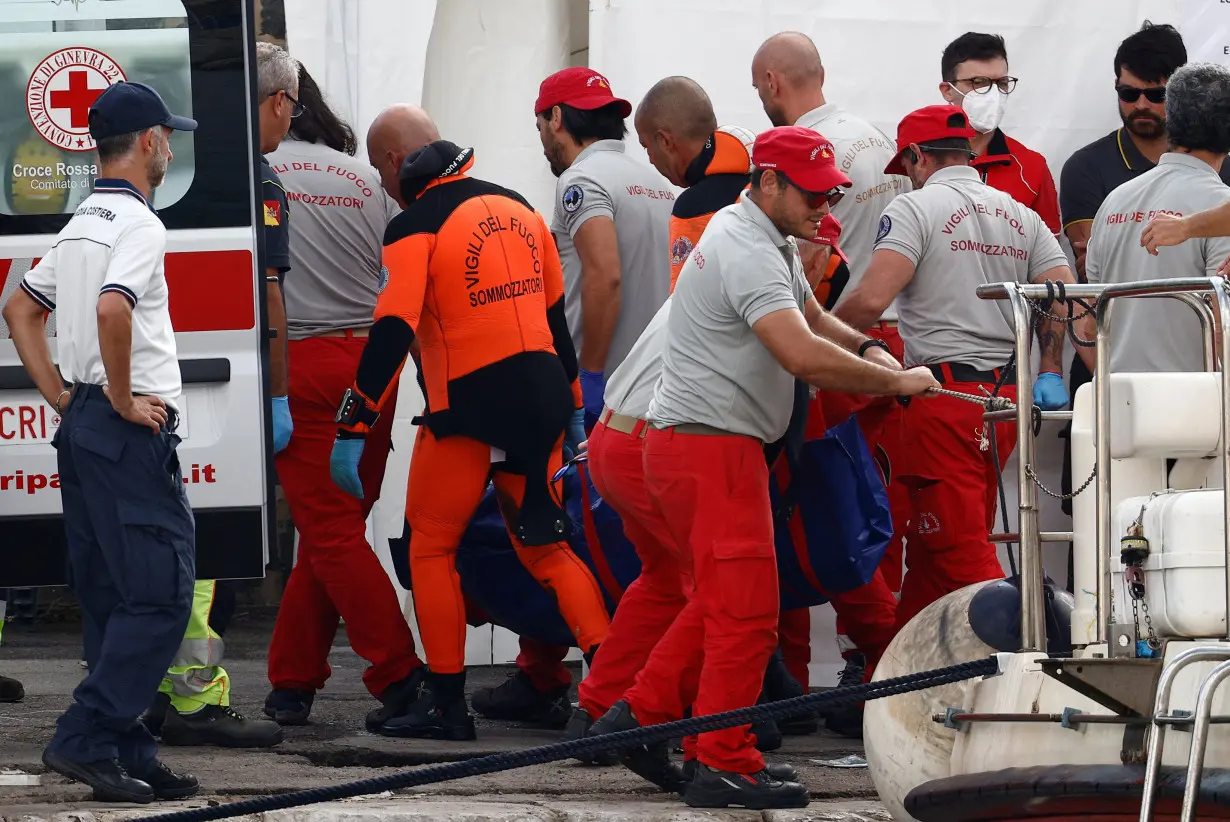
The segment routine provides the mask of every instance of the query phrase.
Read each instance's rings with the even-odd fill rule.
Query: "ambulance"
[[[253,4],[242,0],[0,0],[0,161],[3,165],[3,189],[0,193],[0,300],[7,300],[90,191],[99,163],[88,129],[88,108],[103,90],[118,81],[142,82],[156,88],[172,111],[198,120],[197,132],[175,132],[170,141],[175,160],[152,202],[168,231],[166,273],[183,385],[180,460],[197,527],[198,579],[263,577],[272,538],[272,434],[268,412],[268,342],[263,277],[257,277],[263,226],[254,99],[256,85]],[[61,420],[41,398],[22,365],[6,327],[0,322],[0,588],[65,585],[66,553],[55,449],[50,444]],[[55,313],[47,321],[47,336],[56,336]]]

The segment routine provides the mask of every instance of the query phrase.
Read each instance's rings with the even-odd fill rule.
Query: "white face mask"
[[[1008,99],[1008,95],[996,88],[992,88],[987,93],[978,93],[973,91],[963,95],[962,106],[973,128],[980,133],[986,133],[996,130],[1002,121]],[[961,92],[953,86],[954,91],[961,95]]]

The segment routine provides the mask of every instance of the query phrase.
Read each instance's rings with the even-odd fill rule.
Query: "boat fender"
[[[1014,652],[1020,650],[1020,604],[1019,575],[987,584],[970,600],[967,617],[975,635],[984,643],[1001,652]],[[1071,614],[1075,605],[1072,595],[1058,586],[1048,576],[1043,583],[1046,607],[1047,653],[1053,656],[1071,656]]]

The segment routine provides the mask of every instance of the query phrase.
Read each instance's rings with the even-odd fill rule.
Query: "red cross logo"
[[[91,106],[106,88],[89,88],[90,73],[83,69],[69,71],[69,86],[67,90],[51,91],[50,96],[50,108],[55,109],[68,109],[70,118],[70,127],[74,129],[88,128],[88,113]]]

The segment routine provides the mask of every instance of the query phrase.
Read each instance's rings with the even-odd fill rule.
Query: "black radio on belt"
[[[379,416],[378,412],[373,411],[367,407],[367,401],[364,396],[352,388],[348,388],[344,394],[335,416],[335,423],[339,425],[352,426],[359,423],[369,426],[374,425]]]

